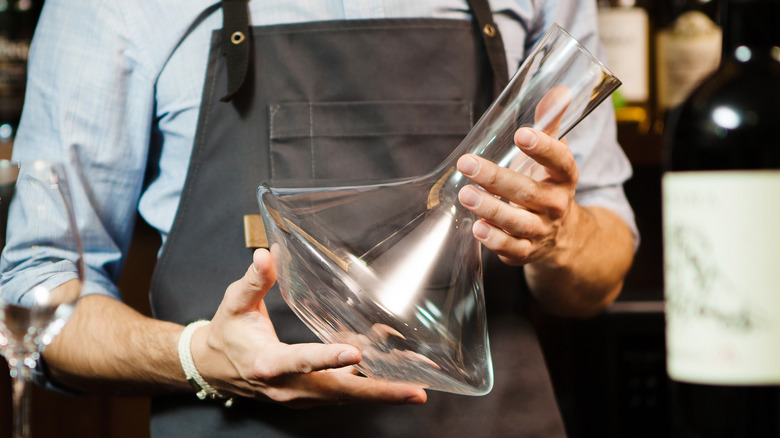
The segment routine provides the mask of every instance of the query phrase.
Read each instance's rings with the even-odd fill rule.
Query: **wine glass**
[[[14,163],[2,160],[0,164],[0,224],[5,231],[0,242],[3,252],[0,261],[0,351],[8,362],[12,381],[13,405],[13,438],[30,437],[29,395],[28,386],[43,350],[62,329],[70,317],[81,294],[85,274],[82,245],[73,212],[71,195],[66,180],[66,167],[61,164],[38,161],[26,163]]]

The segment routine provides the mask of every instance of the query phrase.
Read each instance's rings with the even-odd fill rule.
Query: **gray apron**
[[[450,154],[507,81],[505,53],[486,0],[470,1],[476,22],[434,19],[398,19],[335,21],[255,27],[249,25],[246,0],[223,0],[224,28],[213,35],[203,97],[190,165],[177,214],[153,277],[151,299],[154,317],[183,324],[212,317],[228,285],[245,274],[253,249],[246,247],[242,217],[259,213],[254,191],[262,182],[295,179],[305,185],[327,184],[328,180],[397,178],[427,173]],[[240,399],[229,409],[217,401],[199,401],[193,394],[159,397],[152,400],[152,437],[305,437],[309,436],[376,437],[394,436],[545,437],[563,436],[563,428],[539,346],[528,317],[527,296],[522,270],[503,265],[494,256],[485,255],[485,284],[489,329],[495,369],[495,389],[486,397],[469,397],[431,391],[425,406],[346,406],[293,410],[271,403]],[[281,342],[318,342],[316,338],[292,312],[274,287],[264,298]]]

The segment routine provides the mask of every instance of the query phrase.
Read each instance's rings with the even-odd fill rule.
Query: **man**
[[[598,313],[618,295],[633,254],[633,217],[621,189],[631,170],[616,141],[612,111],[605,105],[569,136],[569,146],[541,132],[521,128],[514,137],[519,148],[546,168],[550,177],[538,183],[470,155],[459,160],[459,170],[472,181],[517,206],[470,187],[460,192],[460,202],[484,219],[474,226],[474,236],[494,255],[485,260],[485,286],[496,386],[486,397],[464,397],[361,377],[349,369],[362,358],[352,345],[319,345],[271,288],[276,276],[267,251],[245,249],[241,217],[258,211],[253,189],[266,180],[293,178],[313,184],[332,178],[383,178],[423,174],[447,155],[551,23],[558,22],[588,46],[597,48],[594,1],[493,1],[492,12],[486,1],[418,2],[243,0],[188,0],[119,2],[47,0],[32,47],[26,105],[14,151],[15,159],[63,157],[74,146],[84,173],[74,189],[89,268],[86,293],[70,323],[44,354],[50,384],[72,389],[153,395],[153,436],[438,436],[563,436],[564,431],[528,314],[528,294],[553,313],[583,317]],[[121,303],[115,283],[129,243],[136,209],[164,238],[151,292],[154,319],[143,317]],[[434,102],[448,108],[465,104],[473,110],[460,133],[434,131],[432,119],[419,122],[433,130],[409,137],[392,117],[386,132],[377,124],[356,134],[350,120],[369,108],[383,115],[387,105],[413,108],[420,102]],[[176,349],[185,326],[202,318],[212,322],[193,331],[189,343],[195,369],[218,398],[200,401],[187,381]],[[280,117],[279,107],[303,103],[311,110],[303,121]],[[320,111],[343,111],[327,125],[338,134],[314,132]],[[26,239],[20,226],[10,225],[14,238],[5,263],[24,267],[24,260],[14,260],[13,246]],[[451,123],[464,125],[460,112],[453,111]],[[225,397],[236,400],[229,409],[224,406]]]

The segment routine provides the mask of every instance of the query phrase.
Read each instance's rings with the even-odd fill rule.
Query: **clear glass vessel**
[[[13,438],[26,438],[31,436],[29,383],[43,351],[61,331],[69,319],[81,294],[85,273],[82,244],[73,212],[71,194],[68,188],[65,165],[40,161],[18,163],[0,160],[0,244],[3,251],[0,261],[0,351],[7,361],[12,381],[13,407]]]
[[[456,168],[456,160],[469,152],[531,176],[536,165],[513,144],[515,130],[526,125],[563,136],[621,84],[607,68],[564,30],[556,25],[540,41],[507,86],[449,158],[426,175],[408,179],[322,187],[273,187],[266,183],[258,189],[258,198],[283,297],[296,314],[325,342],[351,344],[362,350],[363,360],[357,367],[366,376],[422,385],[430,389],[469,395],[485,395],[492,389],[493,377],[484,301],[480,247],[471,230],[476,217],[460,205],[456,196],[462,185],[470,183]]]

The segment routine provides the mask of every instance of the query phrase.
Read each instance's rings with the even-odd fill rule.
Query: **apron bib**
[[[305,186],[326,185],[331,181],[397,178],[425,174],[444,160],[459,143],[507,81],[505,53],[486,0],[470,1],[477,23],[457,20],[421,19],[351,20],[250,27],[246,0],[224,0],[224,29],[214,32],[193,152],[177,215],[153,276],[151,296],[154,317],[183,324],[212,317],[228,285],[244,275],[254,249],[245,246],[244,215],[258,215],[256,188],[265,181],[295,180]],[[477,398],[430,392],[428,404],[422,407],[354,406],[292,410],[269,403],[238,399],[231,409],[184,394],[153,399],[152,431],[153,437],[278,436],[413,436],[434,435],[461,436],[468,430],[470,436],[523,436],[520,431],[544,431],[540,436],[551,437],[563,431],[539,346],[527,317],[522,270],[503,265],[494,256],[485,255],[485,285],[489,316],[488,321],[494,360],[496,387],[490,395]],[[276,286],[264,298],[279,338],[285,343],[320,342],[285,304]]]

